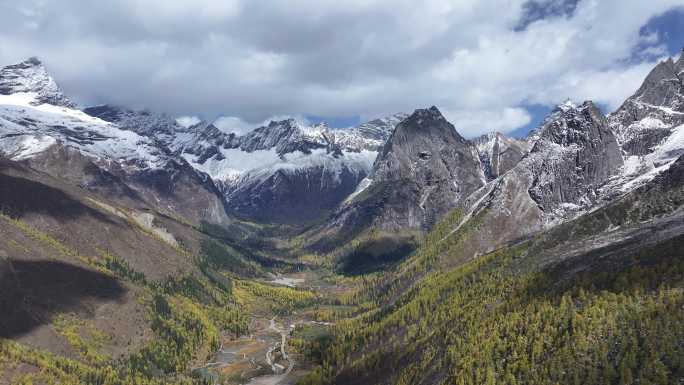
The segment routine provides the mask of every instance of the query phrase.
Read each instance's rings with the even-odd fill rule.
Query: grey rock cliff
[[[566,104],[556,109],[539,130],[534,133],[536,140],[530,154],[530,158],[535,160],[528,165],[533,171],[534,179],[529,189],[530,195],[545,212],[565,205],[587,206],[595,201],[596,189],[618,172],[623,163],[621,152],[616,139],[608,125],[607,120],[593,103],[589,101],[577,106]]]
[[[3,67],[0,71],[0,94],[5,95],[20,93],[33,93],[37,94],[36,99],[37,103],[45,103],[65,107],[74,108],[75,104],[65,96],[62,90],[48,73],[41,61],[34,56],[20,63]]]
[[[497,132],[483,135],[472,140],[476,146],[483,169],[488,181],[495,179],[514,167],[529,151],[531,146],[529,142],[509,137],[503,134]]]
[[[471,142],[463,138],[435,107],[417,110],[397,126],[375,161],[369,180],[372,180],[363,191],[358,191],[337,214],[335,222],[343,227],[363,226],[371,224],[375,227],[387,230],[427,230],[464,199],[486,183],[480,164],[476,148]]]
[[[627,155],[644,155],[650,153],[657,144],[670,134],[672,128],[684,123],[684,53],[676,62],[671,58],[658,64],[648,75],[637,92],[625,101],[620,108],[609,116],[609,123],[615,132],[622,147]]]

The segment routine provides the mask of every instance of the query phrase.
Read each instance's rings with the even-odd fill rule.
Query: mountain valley
[[[468,139],[434,106],[374,119],[349,128],[331,128],[326,123],[310,124],[291,118],[271,121],[240,134],[220,129],[215,121],[202,121],[186,125],[165,114],[113,105],[76,106],[37,57],[0,69],[0,384],[571,384],[675,384],[684,381],[684,54],[658,63],[637,91],[615,111],[606,114],[592,101],[561,103],[524,139],[496,132]]]

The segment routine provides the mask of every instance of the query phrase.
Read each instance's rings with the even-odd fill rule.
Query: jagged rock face
[[[461,207],[466,214],[457,229],[476,216],[479,230],[471,234],[453,257],[455,263],[463,262],[473,256],[491,251],[513,240],[524,237],[574,217],[592,206],[598,197],[597,191],[621,170],[622,162],[621,152],[615,138],[599,110],[590,101],[578,106],[568,103],[558,107],[546,120],[542,126],[531,134],[528,140],[532,148],[515,166],[466,198]]]
[[[225,196],[226,204],[230,212],[246,219],[280,222],[300,222],[304,220],[319,219],[334,208],[355,189],[359,182],[369,174],[377,154],[375,141],[354,130],[333,130],[323,124],[307,127],[292,119],[273,121],[242,136],[223,133],[212,125],[190,127],[192,139],[175,144],[175,149],[196,168],[210,175],[219,185]]]
[[[342,167],[336,170],[322,166],[317,166],[291,170],[279,169],[263,177],[256,177],[248,174],[238,183],[224,187],[228,210],[236,216],[261,221],[287,223],[294,223],[319,219],[323,217],[354,191],[360,180],[366,176],[366,171],[347,167]]]
[[[596,190],[613,175],[617,174],[623,164],[620,148],[605,118],[592,102],[586,102],[578,107],[568,104],[559,107],[533,136],[536,140],[530,154],[534,161],[529,164],[534,174],[534,179],[529,190],[530,195],[544,211],[550,211],[566,205],[585,206],[595,200]]]
[[[371,223],[375,226],[385,229],[412,229],[427,230],[463,199],[485,184],[485,179],[479,163],[477,151],[474,145],[459,135],[453,126],[444,118],[436,107],[417,110],[397,126],[375,161],[369,183],[364,191],[357,191],[349,204],[338,216],[338,221]],[[375,216],[374,218],[363,218],[368,215]],[[370,201],[372,207],[366,207]]]
[[[360,150],[367,150],[380,151],[398,124],[409,116],[407,114],[399,113],[387,117],[375,119],[348,130],[337,130],[333,132],[336,143],[345,148]]]
[[[235,173],[221,182],[229,211],[240,217],[261,221],[294,223],[322,218],[354,190],[360,181],[369,174],[376,152],[344,148],[336,144],[331,130],[324,126],[301,127],[294,119],[271,123],[240,137],[231,138],[230,143],[214,156],[206,159],[205,166],[217,161],[224,163],[224,169],[236,168]],[[244,165],[235,164],[231,158],[244,159]]]
[[[0,95],[0,153],[15,161],[25,161],[40,170],[68,181],[88,190],[129,205],[142,202],[169,214],[181,216],[195,223],[206,220],[217,223],[228,222],[220,192],[207,176],[194,170],[184,159],[174,155],[158,137],[166,120],[153,113],[141,114],[111,107],[102,107],[89,111],[107,117],[109,122],[75,109],[37,60],[30,59],[26,62],[6,67],[0,72],[12,74],[11,80]]]
[[[203,164],[208,160],[212,158],[219,160],[225,159],[220,149],[227,149],[239,147],[239,138],[234,133],[226,134],[210,122],[202,122],[187,129],[192,138],[188,140],[178,140],[174,141],[173,149],[177,152],[196,156],[196,160],[198,164]]]
[[[684,123],[684,53],[676,63],[671,58],[658,64],[649,74],[637,92],[625,101],[621,107],[609,116],[610,125],[616,133],[622,148],[627,155],[645,155],[651,152],[656,145],[669,135],[672,128]]]
[[[473,139],[473,143],[476,145],[484,173],[488,181],[495,179],[514,167],[530,150],[530,142],[508,137],[500,133],[490,133]]]
[[[0,95],[7,95],[19,93],[36,93],[34,104],[45,103],[65,107],[74,108],[75,104],[66,97],[61,89],[48,73],[42,63],[36,58],[31,58],[23,62],[14,65],[10,65],[0,69]]]
[[[448,189],[456,200],[462,196],[464,192],[475,190],[470,186],[479,186],[483,183],[479,170],[475,148],[465,139],[457,133],[454,127],[444,118],[436,107],[431,108],[417,111],[399,124],[383,148],[375,163],[372,178],[379,182],[391,182],[405,180],[413,180],[420,184],[431,186],[447,181],[453,182],[453,189]]]
[[[164,135],[173,135],[180,131],[184,131],[183,127],[177,124],[174,119],[165,114],[160,114],[145,110],[141,111],[136,111],[122,107],[109,105],[100,105],[98,106],[89,107],[82,110],[87,114],[109,122],[115,123],[120,127],[148,137],[158,137]]]
[[[380,118],[369,121],[358,126],[355,130],[359,132],[363,136],[367,138],[386,141],[394,130],[397,124],[405,119],[410,115],[402,113],[398,113],[384,118]]]
[[[260,127],[246,134],[241,138],[239,147],[244,151],[251,152],[258,150],[266,150],[274,148],[279,155],[299,151],[305,153],[310,153],[313,149],[326,147],[327,143],[325,135],[321,129],[321,135],[306,135],[293,118],[281,121],[272,121],[266,126]]]
[[[271,122],[241,136],[223,132],[210,122],[203,122],[187,128],[181,126],[167,116],[144,111],[134,111],[112,106],[96,106],[84,111],[151,139],[161,149],[165,150],[167,154],[182,158],[200,172],[208,174],[221,190],[229,212],[244,218],[263,221],[294,222],[319,218],[337,205],[356,188],[359,182],[368,175],[376,155],[379,140],[374,138],[388,136],[398,115],[354,129],[346,130],[334,130],[323,124],[307,127],[292,119]]]

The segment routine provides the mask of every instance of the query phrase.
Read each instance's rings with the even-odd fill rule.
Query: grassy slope
[[[387,278],[378,279],[367,286],[360,296],[376,305],[361,316],[336,324],[334,341],[325,345],[321,367],[300,383],[368,384],[372,383],[423,384],[442,383],[487,384],[622,383],[663,384],[675,383],[684,379],[684,294],[684,242],[681,207],[684,200],[681,159],[669,173],[609,206],[516,245],[504,248],[447,271],[441,271],[440,266],[453,255],[459,257],[459,240],[477,229],[477,218],[443,241],[442,235],[451,224],[436,227],[418,251]],[[622,226],[624,230],[613,233],[614,226]],[[613,244],[609,247],[600,246],[604,240]],[[459,214],[445,221],[457,222]]]
[[[263,264],[254,259],[249,248],[236,248],[233,241],[212,233],[205,226],[195,227],[185,221],[149,210],[155,217],[154,224],[173,234],[177,243],[170,243],[135,220],[131,210],[104,196],[97,196],[21,164],[3,161],[0,168],[0,177],[9,181],[0,188],[2,212],[0,216],[0,305],[5,316],[0,323],[0,384],[61,383],[117,384],[140,383],[197,383],[190,369],[204,361],[217,349],[221,335],[239,335],[247,331],[249,303],[271,302],[282,306],[306,299],[287,291],[252,283],[249,278],[265,274]]]

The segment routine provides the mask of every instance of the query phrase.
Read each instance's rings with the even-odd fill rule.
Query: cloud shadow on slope
[[[84,310],[88,302],[119,300],[124,296],[127,290],[116,278],[109,275],[60,261],[42,260],[33,261],[10,259],[0,260],[0,337],[7,338],[17,337],[28,333],[39,326],[51,322],[53,316],[58,313]]]

